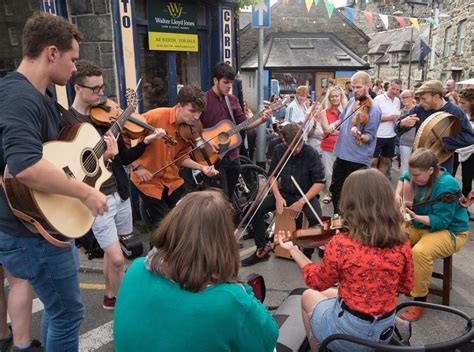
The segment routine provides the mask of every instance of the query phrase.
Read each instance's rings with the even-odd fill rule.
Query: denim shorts
[[[336,334],[345,334],[362,338],[367,340],[384,342],[388,342],[389,338],[385,341],[380,340],[380,334],[390,327],[394,325],[395,313],[391,316],[384,319],[371,322],[361,319],[342,309],[341,304],[343,302],[336,297],[320,301],[314,308],[310,318],[311,326],[311,332],[316,339],[321,342],[327,337]],[[351,343],[343,340],[336,340],[329,344],[328,348],[334,351],[372,351],[368,347]]]
[[[108,210],[102,215],[97,216],[92,226],[93,233],[102,249],[103,249],[117,242],[118,242],[118,235],[130,235],[133,231],[133,225],[132,212],[130,198],[126,200],[122,200],[118,192],[114,192],[114,193],[107,195],[107,202]]]

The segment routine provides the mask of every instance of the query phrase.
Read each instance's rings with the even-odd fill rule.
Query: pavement
[[[296,264],[291,260],[273,257],[269,260],[248,268],[241,268],[241,274],[245,277],[251,273],[259,273],[265,278],[267,294],[264,304],[272,309],[279,306],[288,294],[294,289],[300,287],[305,287],[301,273]],[[470,237],[463,248],[453,256],[453,276],[450,306],[461,310],[474,317],[474,222],[470,222]],[[466,324],[461,319],[444,312],[428,310],[419,321],[413,324],[412,345],[423,345],[446,341],[462,334]],[[81,272],[102,273],[102,259],[88,260],[83,249],[79,249]],[[246,240],[241,251],[241,258],[245,258],[255,250],[253,240]],[[142,237],[145,251],[144,255],[148,251],[149,235],[145,232],[137,235]],[[322,205],[324,215],[332,215],[332,205]],[[441,298],[430,295],[427,301],[441,304]],[[435,271],[442,271],[442,260],[437,260],[435,264]],[[394,168],[393,175],[394,185],[399,174]],[[440,285],[440,280],[432,279],[433,286]],[[315,251],[313,261],[317,263],[320,259]],[[399,303],[409,299],[401,295]],[[126,260],[126,268],[132,261]],[[138,227],[143,229],[143,225]]]

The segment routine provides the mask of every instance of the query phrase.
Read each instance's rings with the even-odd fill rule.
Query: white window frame
[[[20,43],[17,27],[9,27],[8,29],[8,33],[10,41],[10,44],[13,46],[18,46]]]
[[[464,52],[464,46],[466,34],[466,30],[467,20],[465,19],[461,21],[460,21],[458,25],[458,29],[456,47],[456,54],[461,56]]]
[[[446,28],[445,33],[444,44],[443,53],[443,57],[445,58],[449,57],[450,47],[450,35],[452,27],[450,26]]]

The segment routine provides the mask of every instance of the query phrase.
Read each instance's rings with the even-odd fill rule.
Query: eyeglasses
[[[97,94],[98,93],[102,90],[102,91],[104,90],[106,85],[105,84],[98,86],[91,87],[84,85],[78,84],[80,87],[87,88],[92,90],[92,92]]]

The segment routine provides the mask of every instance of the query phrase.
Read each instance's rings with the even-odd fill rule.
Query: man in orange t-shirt
[[[165,130],[168,136],[176,139],[178,143],[170,148],[161,140],[150,145],[139,159],[134,162],[131,174],[131,180],[138,190],[143,200],[145,208],[153,223],[155,228],[169,210],[174,207],[185,193],[184,181],[178,173],[181,166],[202,171],[207,176],[212,177],[217,175],[218,171],[212,166],[202,166],[188,157],[192,147],[177,134],[177,125],[184,123],[191,125],[198,123],[202,111],[206,108],[206,101],[203,93],[199,88],[192,86],[184,86],[178,93],[176,106],[169,108],[159,108],[148,111],[144,114],[148,124]],[[157,173],[162,167],[171,163],[171,165]]]

